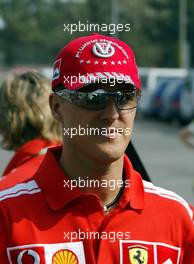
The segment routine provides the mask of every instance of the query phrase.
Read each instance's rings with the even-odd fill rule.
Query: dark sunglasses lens
[[[124,92],[122,93],[117,95],[117,107],[122,110],[125,110],[130,109],[136,107],[137,103],[137,99],[135,93],[136,92]]]
[[[89,93],[84,93],[77,98],[73,98],[72,102],[81,107],[92,110],[101,110],[105,108],[107,103],[108,98],[107,97],[105,94]]]
[[[58,95],[68,100],[74,104],[80,107],[95,111],[102,110],[106,107],[108,103],[110,98],[114,99],[116,105],[119,110],[127,110],[133,108],[137,106],[137,98],[136,91],[126,91],[108,92],[100,91],[101,90],[94,92],[88,92],[58,93]]]

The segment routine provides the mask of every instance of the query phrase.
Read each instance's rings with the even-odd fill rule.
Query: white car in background
[[[162,81],[162,80],[174,78],[186,78],[188,74],[188,70],[186,69],[172,68],[141,68],[139,69],[140,77],[143,81],[142,97],[139,104],[139,112],[144,115],[146,116],[149,112],[149,110],[153,102],[152,103],[153,94],[157,88],[158,87],[158,83]]]

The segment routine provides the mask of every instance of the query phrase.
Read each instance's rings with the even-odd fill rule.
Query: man
[[[59,53],[55,62],[52,86],[54,91],[50,98],[50,105],[53,116],[60,122],[64,130],[63,147],[54,148],[49,150],[36,173],[30,177],[24,178],[25,171],[21,170],[17,172],[23,178],[8,184],[5,178],[1,183],[0,204],[0,263],[71,263],[90,264],[97,263],[150,264],[154,263],[163,264],[194,263],[194,253],[193,249],[194,241],[192,213],[188,205],[183,199],[172,192],[156,187],[150,183],[142,181],[141,176],[133,168],[129,159],[123,154],[131,138],[136,109],[141,87],[134,56],[132,49],[120,40],[96,34],[79,38],[66,45]]]
[[[185,127],[181,129],[180,134],[180,138],[185,145],[192,149],[194,149],[194,144],[193,140],[194,136],[194,120],[192,120],[192,122],[188,125]]]
[[[194,120],[192,120],[188,125],[180,130],[179,136],[181,140],[185,145],[191,149],[194,149]],[[193,211],[194,214],[194,206],[192,205],[190,205],[190,206]],[[194,184],[192,187],[193,193],[194,191]],[[193,214],[193,218],[194,220],[194,216]]]

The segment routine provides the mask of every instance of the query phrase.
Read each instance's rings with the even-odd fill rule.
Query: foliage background
[[[64,31],[63,24],[74,23],[78,23],[79,19],[82,23],[111,23],[111,0],[102,1],[98,0],[86,0],[81,3],[72,0],[0,0],[0,65],[7,67],[20,64],[47,65],[51,65],[55,56],[61,47],[74,38],[79,35],[84,35],[80,31],[71,35]],[[127,24],[131,24],[131,32],[120,32],[119,38],[130,44],[135,50],[139,66],[150,67],[180,67],[180,61],[179,36],[179,1],[161,0],[119,0],[119,23]],[[191,49],[190,59],[192,68],[194,65],[194,52],[191,51],[194,44],[194,0],[188,0],[188,22],[187,26],[188,32],[188,39]]]

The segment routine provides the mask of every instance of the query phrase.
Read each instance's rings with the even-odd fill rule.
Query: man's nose
[[[114,99],[112,98],[111,97],[108,101],[107,106],[102,110],[101,115],[101,119],[112,120],[118,119],[119,117],[119,110],[118,110]]]

